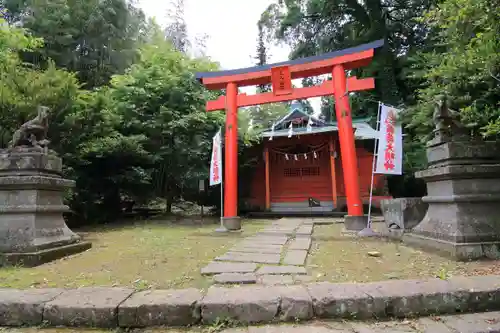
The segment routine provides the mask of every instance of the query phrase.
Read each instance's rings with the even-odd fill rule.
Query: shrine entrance
[[[225,139],[224,187],[224,223],[230,230],[239,229],[241,225],[238,215],[238,182],[237,111],[239,107],[333,95],[335,99],[335,104],[342,169],[347,202],[348,214],[345,221],[346,227],[365,223],[360,193],[358,165],[349,99],[349,92],[373,89],[375,85],[373,78],[347,77],[346,71],[365,66],[371,62],[376,48],[383,46],[383,39],[374,42],[321,55],[268,65],[225,71],[196,73],[196,78],[209,90],[226,90],[226,95],[206,103],[207,112],[221,110],[226,110]],[[314,87],[292,88],[292,79],[304,78],[332,73],[332,79]],[[238,94],[238,87],[267,84],[272,82],[272,92],[252,95]],[[314,172],[313,167],[300,167],[301,177],[307,177],[301,173]],[[271,159],[271,152],[267,151],[265,159]],[[270,198],[270,187],[266,191],[266,198]],[[287,172],[294,173],[299,171],[290,168]],[[265,175],[269,178],[269,169]]]

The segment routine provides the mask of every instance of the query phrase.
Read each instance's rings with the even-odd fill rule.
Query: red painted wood
[[[238,94],[238,107],[243,107],[269,103],[279,102],[293,100],[332,95],[334,91],[333,81],[324,81],[321,85],[310,87],[298,88],[294,88],[290,95],[276,95],[272,92],[252,95],[248,95],[244,93]],[[372,78],[359,79],[355,77],[350,77],[347,81],[348,90],[351,92],[373,89],[375,86],[374,79]],[[207,111],[224,110],[226,97],[221,95],[217,100],[207,101],[206,106]]]
[[[225,163],[224,168],[225,172],[224,185],[224,217],[237,217],[238,215],[237,199],[238,183],[237,173],[238,167],[238,141],[237,106],[237,99],[238,89],[236,83],[229,83],[226,90],[227,98],[227,102],[225,136]]]
[[[270,159],[269,152],[269,148],[265,146],[265,153],[264,157],[265,165],[265,204],[266,210],[269,210],[271,206],[270,185],[270,170],[269,157]]]
[[[342,164],[346,194],[348,202],[348,215],[355,216],[363,216],[363,209],[360,194],[360,187],[359,183],[356,152],[354,134],[352,123],[348,92],[346,90],[346,76],[344,66],[341,64],[335,66],[333,70],[334,91],[335,101],[335,107],[337,119],[340,147],[341,145]]]
[[[335,207],[342,208],[346,203],[346,197],[341,159],[341,153],[336,133],[326,133],[288,138],[276,138],[265,143],[269,151],[269,204],[274,203],[305,203],[310,196],[321,201],[332,201],[333,196],[331,176],[332,172],[328,145],[320,154],[320,158],[316,160],[302,161],[293,161],[291,156],[289,162],[282,158],[277,158],[271,151],[275,148],[301,143],[312,145],[318,145],[324,143],[328,143],[331,137],[334,142],[335,149],[338,153],[337,159],[333,159],[335,167],[335,179],[337,190],[337,203]],[[371,182],[371,171],[373,159],[373,153],[360,146],[355,148],[358,157],[359,189],[362,202],[366,204],[369,198],[369,190]],[[248,200],[251,204],[262,209],[266,208],[266,199],[265,164],[263,160],[257,167],[252,178],[251,194]],[[298,168],[317,167],[321,168],[319,176],[295,177],[284,177],[284,168]],[[374,181],[375,187],[383,186],[384,175],[375,175]],[[378,208],[378,201],[386,197],[374,195],[373,204]]]
[[[292,93],[292,87],[291,76],[289,66],[281,66],[279,67],[275,67],[271,69],[271,73],[272,91],[275,96],[288,95]]]
[[[308,135],[308,136],[288,138],[276,138],[273,142],[271,147],[287,146],[299,143],[313,145],[327,144],[318,154],[317,160],[310,156],[306,161],[301,156],[298,161],[293,160],[293,155],[289,155],[288,161],[280,154],[275,154],[271,149],[270,168],[270,175],[271,181],[270,185],[271,203],[298,202],[307,202],[308,198],[312,197],[321,201],[332,201],[331,174],[329,165],[328,144],[328,135]],[[300,170],[308,168],[319,168],[319,175],[293,176],[292,177],[286,176],[286,169]]]
[[[337,191],[336,176],[335,159],[334,155],[335,149],[335,145],[333,137],[333,135],[332,134],[329,138],[329,154],[330,164],[331,180],[332,198],[335,208],[337,205]]]
[[[369,65],[375,51],[372,49],[353,54],[345,55],[339,57],[316,61],[309,63],[292,65],[289,67],[292,79],[315,76],[331,73],[334,66],[342,64],[346,70],[357,68]],[[217,90],[224,89],[228,83],[233,82],[241,87],[245,86],[258,85],[270,83],[271,79],[271,70],[264,70],[262,71],[215,77],[210,77],[202,78],[202,84],[211,90]]]

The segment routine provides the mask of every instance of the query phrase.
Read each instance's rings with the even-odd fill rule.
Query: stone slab
[[[247,238],[244,240],[243,244],[247,243],[252,244],[264,244],[279,245],[283,245],[288,241],[288,237],[287,236],[283,237],[278,236],[274,236],[258,235],[258,236]]]
[[[303,275],[307,274],[306,270],[304,267],[292,266],[280,266],[264,265],[257,271],[257,275],[291,275],[295,274],[299,275]]]
[[[288,275],[263,275],[259,277],[258,281],[260,285],[261,284],[270,286],[275,285],[292,285],[294,282],[292,276]]]
[[[254,263],[241,263],[219,262],[211,262],[205,267],[201,269],[201,275],[212,275],[224,273],[249,273],[253,272],[257,269],[257,265]]]
[[[228,288],[210,287],[206,295],[200,303],[202,319],[203,323],[210,324],[218,322],[221,318],[234,321],[241,324],[247,324],[265,322],[270,322],[277,316],[280,304],[280,296],[279,292],[276,288],[251,286],[251,287]]]
[[[313,225],[303,225],[299,227],[296,232],[297,235],[311,235],[313,232]]]
[[[294,282],[297,284],[311,283],[311,282],[315,281],[315,278],[313,276],[307,275],[295,275],[294,278]]]
[[[339,333],[350,332],[346,326],[346,330],[334,330],[326,327],[322,325],[306,324],[302,324],[298,325],[279,325],[281,326],[273,325],[269,325],[257,327],[248,327],[248,333]],[[232,333],[231,331],[226,333]]]
[[[463,309],[467,301],[464,297],[467,293],[458,293],[454,295],[453,291],[459,291],[459,289],[454,289],[451,284],[447,281],[435,278],[436,279],[416,280],[398,280],[384,281],[372,283],[360,284],[357,288],[371,296],[372,300],[377,304],[377,307],[385,307],[390,309],[390,315],[397,317],[407,317],[454,312]]]
[[[243,286],[236,288],[211,287],[204,298],[199,290],[192,289],[182,290],[146,291],[133,294],[131,290],[120,288],[83,288],[65,291],[54,289],[32,289],[24,291],[0,289],[0,325],[86,326],[107,328],[119,325],[125,327],[163,324],[170,325],[182,325],[186,322],[194,323],[202,317],[203,322],[211,324],[225,319],[245,324],[264,322],[289,321],[300,319],[311,319],[313,311],[316,316],[331,319],[351,318],[360,319],[392,317],[398,315],[405,317],[429,313],[440,317],[440,321],[416,320],[418,332],[446,333],[455,332],[500,332],[499,322],[500,312],[453,316],[443,315],[480,309],[494,311],[499,309],[500,276],[479,276],[470,278],[460,277],[444,280],[434,279],[401,281],[397,280],[372,283],[316,283],[305,286]],[[383,326],[385,330],[380,330],[380,325],[365,324],[373,330],[367,332],[407,333],[396,321],[394,326]],[[337,327],[332,322],[324,325],[336,331]]]
[[[308,253],[308,251],[304,250],[289,250],[286,255],[284,259],[284,264],[288,265],[292,265],[303,266],[305,263]]]
[[[271,244],[259,242],[244,241],[244,242],[238,244],[233,248],[253,248],[270,249],[281,250],[283,247],[283,245],[275,244]]]
[[[222,261],[246,262],[254,263],[258,263],[277,264],[280,262],[280,254],[256,253],[231,252],[229,252],[221,256],[215,258],[215,260]]]
[[[118,308],[118,323],[120,327],[140,327],[163,326],[183,326],[192,325],[196,323],[200,320],[201,316],[200,308],[198,303],[203,298],[203,294],[197,289],[191,288],[182,290],[151,290],[136,293],[122,303]]]
[[[289,321],[306,320],[310,319],[314,316],[312,299],[307,290],[304,286],[288,286],[284,287],[276,287],[280,295],[281,302],[280,306],[280,310],[278,314],[280,321]]]
[[[220,284],[255,284],[257,280],[257,276],[253,273],[221,273],[223,274],[218,274],[214,276],[214,282]]]
[[[304,224],[307,225],[329,225],[337,223],[343,223],[343,218],[326,218],[322,219],[312,218],[314,219],[309,219],[304,221]]]
[[[494,313],[480,313],[468,314],[456,316],[446,316],[441,318],[444,324],[448,327],[457,332],[464,333],[475,333],[500,332],[500,315],[499,311]]]
[[[45,304],[43,315],[44,321],[53,326],[88,327],[96,327],[109,328],[116,327],[118,323],[117,316],[118,306],[132,294],[133,290],[122,288],[87,287],[79,289],[67,290],[53,300]]]
[[[453,277],[448,280],[449,288],[453,291],[454,295],[455,304],[460,306],[461,309],[466,312],[475,312],[490,311],[492,302],[500,302],[500,276],[489,275],[491,276],[479,276],[465,277],[461,276]]]
[[[441,318],[422,318],[417,321],[417,322],[416,326],[418,330],[419,333],[455,333],[457,332],[451,329],[442,322]]]
[[[33,326],[37,326],[43,324],[43,312],[44,304],[52,300],[61,294],[65,290],[61,289],[33,289],[27,290],[5,289],[0,289],[0,326],[22,326],[26,325]]]
[[[259,232],[258,234],[261,235],[282,235],[291,236],[295,234],[295,230],[293,229],[272,229],[268,230],[264,230]]]
[[[371,323],[353,322],[349,323],[353,332],[358,333],[422,333],[415,330],[412,323],[408,321],[409,322],[383,322]],[[439,333],[438,331],[433,333]]]
[[[254,246],[255,247],[235,247],[230,250],[232,252],[257,253],[279,254],[280,254],[283,247],[275,248],[270,248]]]
[[[289,247],[287,248],[290,250],[309,250],[311,245],[311,238],[307,237],[299,237],[292,241]]]
[[[385,317],[386,306],[382,303],[375,303],[372,297],[359,288],[357,284],[346,283],[336,284],[325,282],[308,285],[307,287],[313,301],[314,312],[318,318],[353,318],[360,319],[371,318],[375,316]]]

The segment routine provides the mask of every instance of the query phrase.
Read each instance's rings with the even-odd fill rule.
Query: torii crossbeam
[[[230,230],[239,229],[241,225],[238,215],[237,188],[238,151],[237,142],[237,111],[239,107],[332,95],[335,99],[336,116],[338,123],[342,164],[347,197],[348,213],[346,217],[346,227],[351,224],[347,220],[353,220],[353,225],[364,222],[363,209],[360,194],[358,175],[358,169],[352,120],[348,92],[373,89],[375,85],[373,78],[359,79],[355,77],[347,77],[345,71],[369,65],[373,57],[375,48],[383,46],[384,40],[374,42],[347,49],[331,52],[326,54],[273,64],[233,70],[197,73],[196,78],[206,87],[210,90],[217,90],[226,89],[226,95],[206,103],[207,111],[226,110],[225,140],[224,211],[224,225]],[[333,74],[333,79],[317,86],[300,88],[292,88],[293,79],[329,74]],[[238,87],[267,84],[272,82],[272,92],[253,95],[238,94]]]

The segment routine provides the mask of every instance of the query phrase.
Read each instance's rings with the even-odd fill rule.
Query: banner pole
[[[220,205],[221,209],[220,220],[220,227],[215,231],[222,232],[223,232],[227,231],[223,224],[224,210],[224,199],[223,201],[224,195],[224,162],[222,157],[220,161],[221,172],[220,193]],[[220,126],[220,143],[219,141],[220,148],[220,152],[221,156],[224,156],[223,151],[222,126],[221,128]]]
[[[370,187],[369,202],[368,211],[367,224],[366,228],[360,231],[358,235],[367,237],[371,236],[375,236],[376,234],[371,228],[372,225],[371,220],[372,201],[373,197],[374,176],[376,164],[378,157],[377,151],[378,151],[379,138],[376,138],[375,140],[372,165],[371,183]],[[378,105],[376,128],[377,133],[380,135],[380,117],[382,104],[380,101]]]

